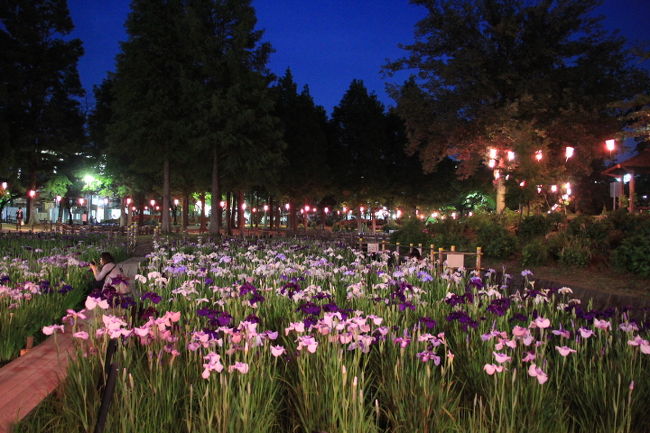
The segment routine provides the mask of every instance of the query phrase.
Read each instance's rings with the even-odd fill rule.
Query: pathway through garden
[[[55,334],[29,351],[25,355],[14,360],[0,369],[0,433],[11,433],[11,426],[23,418],[62,383],[66,376],[69,358],[75,351],[70,329],[66,325],[66,332],[62,334]],[[135,254],[140,254],[124,261],[119,264],[128,278],[133,279],[141,262],[145,259],[145,255],[151,251],[151,242],[136,246]]]

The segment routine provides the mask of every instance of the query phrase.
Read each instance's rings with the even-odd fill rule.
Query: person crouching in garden
[[[99,264],[91,263],[89,266],[93,273],[96,283],[95,287],[103,290],[115,285],[113,284],[113,280],[121,282],[123,278],[121,270],[116,263],[112,255],[106,251],[101,254]],[[119,287],[115,287],[117,291]]]

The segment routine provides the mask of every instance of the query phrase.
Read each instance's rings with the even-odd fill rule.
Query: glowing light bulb
[[[616,143],[614,139],[609,139],[605,141],[606,147],[606,149],[610,152],[612,152],[614,150],[615,150]]]
[[[497,149],[493,148],[490,148],[489,151],[489,158],[492,159],[496,159],[497,157]]]
[[[542,150],[537,150],[535,153],[535,158],[537,161],[541,161],[543,157],[543,153]]]
[[[508,161],[513,161],[515,158],[515,152],[513,151],[508,151],[507,153],[507,157]]]
[[[567,146],[565,149],[565,156],[567,160],[572,157],[574,156],[575,149],[573,147]]]
[[[490,159],[488,163],[488,165],[490,168],[494,168],[496,165],[496,160],[494,159]]]

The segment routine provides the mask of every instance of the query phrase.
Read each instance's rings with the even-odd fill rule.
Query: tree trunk
[[[206,231],[206,215],[205,211],[206,199],[206,195],[203,191],[200,195],[201,208],[200,215],[200,223],[199,232],[202,233]]]
[[[503,213],[506,207],[505,202],[506,188],[504,180],[501,176],[496,181],[496,212],[499,214]]]
[[[269,216],[268,225],[270,229],[273,229],[274,221],[274,217],[275,207],[272,195],[269,195]]]
[[[171,230],[170,225],[170,217],[169,213],[170,203],[170,167],[169,158],[165,157],[163,165],[163,193],[161,209],[161,233],[170,233]]]
[[[288,223],[289,227],[292,232],[296,232],[297,230],[297,218],[295,202],[292,198],[289,202],[290,207],[288,211]]]
[[[188,191],[184,191],[182,207],[182,225],[183,229],[187,229],[187,228],[189,224],[189,206],[190,194]]]
[[[246,221],[245,222],[244,202],[245,204],[243,192],[239,191],[237,194],[237,207],[238,211],[237,216],[237,229],[241,230],[245,229]]]
[[[228,235],[232,235],[232,230],[231,209],[231,193],[227,191],[226,198],[226,206],[225,210],[226,226],[226,230]]]
[[[63,221],[64,209],[63,202],[63,198],[58,204],[57,223],[61,223]]]
[[[220,226],[220,215],[221,211],[220,204],[220,198],[221,194],[220,191],[217,150],[213,147],[212,158],[212,167],[211,190],[211,208],[209,228],[209,232],[212,234],[219,234]]]

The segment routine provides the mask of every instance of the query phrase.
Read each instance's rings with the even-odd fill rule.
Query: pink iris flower
[[[605,320],[601,320],[594,318],[594,327],[598,329],[607,330],[611,330],[611,324],[610,322]]]
[[[500,364],[502,364],[511,360],[511,357],[503,353],[501,353],[493,352],[493,356],[494,356],[496,361]]]
[[[494,364],[485,364],[483,368],[485,372],[489,375],[492,375],[496,373],[500,373],[504,370],[504,366],[498,366]]]
[[[85,304],[86,309],[90,311],[97,307],[98,307],[105,310],[109,308],[109,306],[108,301],[93,297],[87,297]]]
[[[242,374],[244,374],[248,373],[249,369],[249,365],[246,363],[240,362],[236,362],[235,364],[228,367],[228,372],[231,373],[236,370],[237,371]]]
[[[544,329],[550,327],[551,324],[549,319],[540,317],[537,317],[536,319],[532,321],[529,327],[533,328],[537,328]]]
[[[47,335],[51,335],[55,333],[57,330],[64,334],[64,326],[62,325],[52,325],[50,326],[44,326],[42,329],[43,334]]]
[[[73,337],[76,338],[84,340],[87,340],[89,337],[88,333],[84,331],[80,331],[73,334]]]
[[[270,347],[272,355],[275,357],[279,357],[280,356],[286,352],[285,348],[282,346],[276,345],[278,346],[272,346]]]
[[[592,330],[582,327],[579,329],[580,336],[584,339],[590,338],[594,334]]]
[[[565,357],[569,355],[571,353],[576,353],[576,350],[573,349],[568,347],[569,346],[555,346],[555,348],[559,353],[561,356]]]
[[[528,369],[528,372],[529,376],[534,377],[537,379],[540,385],[545,383],[548,379],[547,375],[542,369],[538,367],[533,362]]]
[[[523,359],[522,357],[522,362],[529,362],[535,360],[536,356],[535,352],[526,352],[526,355]]]

